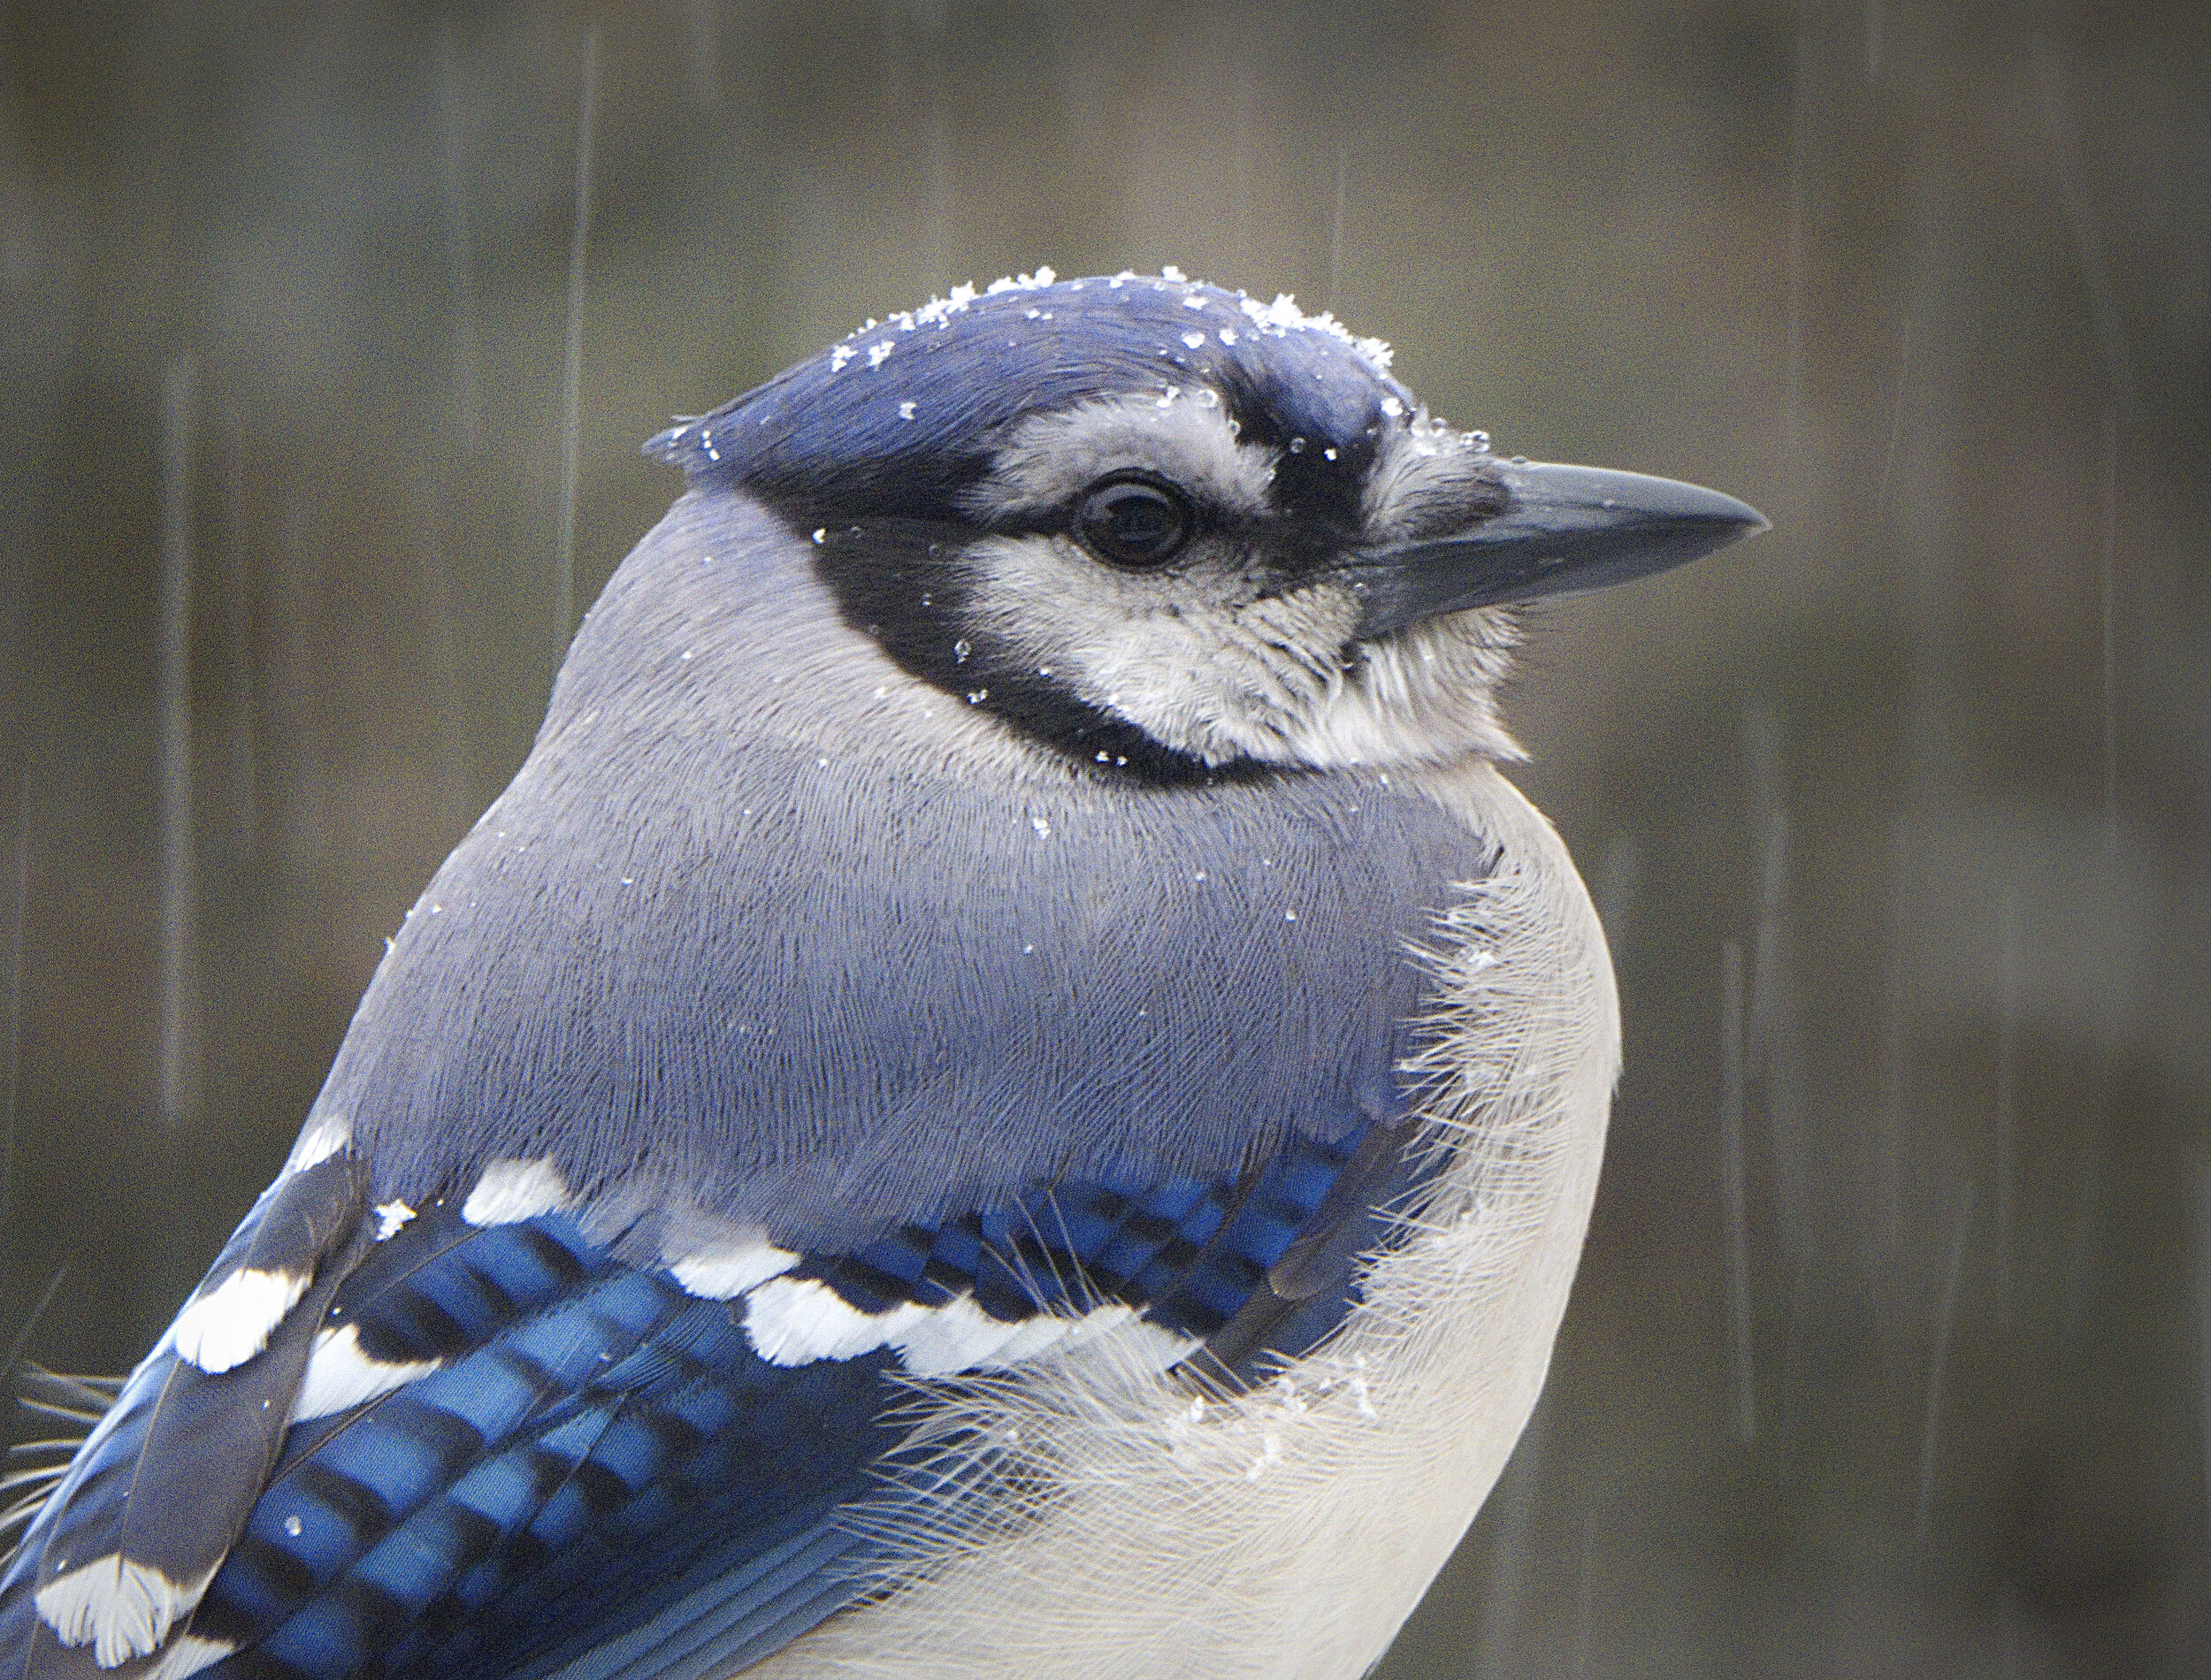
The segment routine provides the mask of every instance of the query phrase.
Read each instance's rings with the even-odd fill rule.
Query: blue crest
[[[1305,439],[1316,461],[1333,447],[1349,471],[1366,461],[1381,430],[1415,410],[1412,395],[1386,371],[1389,350],[1377,340],[1356,340],[1329,316],[1305,316],[1286,297],[1271,304],[1168,273],[1052,281],[1048,270],[977,293],[971,287],[862,329],[708,415],[658,434],[646,451],[700,477],[724,476],[783,503],[796,500],[850,516],[959,517],[958,493],[984,473],[990,451],[1021,417],[1100,397],[1207,387],[1220,393],[1246,439],[1270,445]]]

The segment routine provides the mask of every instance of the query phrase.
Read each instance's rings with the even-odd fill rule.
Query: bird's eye
[[[1122,477],[1102,480],[1084,493],[1076,518],[1077,533],[1092,553],[1113,565],[1132,569],[1158,567],[1174,557],[1187,542],[1194,523],[1190,508],[1181,495],[1146,478]]]

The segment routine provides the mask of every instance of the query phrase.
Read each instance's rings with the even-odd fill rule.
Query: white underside
[[[747,1680],[864,1675],[913,1680],[1116,1680],[1169,1675],[1197,1680],[1349,1680],[1375,1662],[1471,1523],[1510,1455],[1538,1395],[1577,1263],[1595,1192],[1618,1050],[1618,1006],[1602,932],[1563,844],[1518,791],[1485,763],[1412,779],[1505,849],[1497,874],[1467,890],[1434,943],[1441,1002],[1419,1065],[1428,1136],[1450,1156],[1398,1238],[1373,1261],[1361,1305],[1333,1339],[1267,1388],[1233,1400],[1194,1402],[1190,1389],[1115,1356],[1109,1339],[1078,1355],[944,1392],[940,1423],[990,1442],[1019,1500],[966,1501],[989,1512],[979,1527],[905,1536],[916,1556],[904,1592],[839,1616],[746,1672]]]

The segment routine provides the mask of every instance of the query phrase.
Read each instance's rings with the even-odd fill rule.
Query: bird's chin
[[[1514,614],[1507,608],[1486,607],[1442,615],[1347,645],[1324,680],[1285,684],[1259,698],[1245,688],[1211,696],[1211,704],[1187,704],[1170,716],[1147,719],[1147,728],[1169,727],[1179,748],[1216,767],[1253,763],[1287,769],[1400,769],[1459,763],[1473,758],[1515,762],[1526,756],[1503,727],[1496,700],[1519,638]]]
[[[1455,763],[1475,758],[1511,762],[1526,756],[1504,727],[1496,700],[1519,638],[1510,612],[1484,607],[1438,617],[1355,645],[1348,652],[1343,681],[1297,732],[1293,743],[1301,760],[1316,767],[1362,767],[1386,769]]]

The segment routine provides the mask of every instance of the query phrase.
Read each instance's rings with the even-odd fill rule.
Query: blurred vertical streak
[[[2200,1145],[2189,1162],[2189,1294],[2196,1313],[2196,1430],[2207,1515],[2211,1515],[2211,1151]]]
[[[1964,323],[1970,320],[1972,253],[1962,223],[1971,202],[1969,184],[1957,178],[1951,157],[1939,152],[1917,161],[1912,181],[1919,222],[1913,239],[1916,294],[1908,306],[1919,372],[1912,386],[1911,417],[1915,447],[1899,463],[1902,477],[1896,497],[1897,554],[1902,567],[1898,595],[1910,660],[1905,737],[1911,779],[1904,808],[1926,827],[1923,843],[1939,834],[1955,797],[1958,753],[1956,718],[1960,705],[1962,554],[1971,553],[1976,533],[1960,509],[1975,480],[1977,462],[1962,451],[1974,387],[1973,341]]]
[[[2115,855],[2117,845],[2116,784],[2116,719],[2115,620],[2115,584],[2116,534],[2117,405],[2107,403],[2103,410],[2100,543],[2101,670],[2101,759],[2105,853],[2108,859]]]
[[[2083,1325],[2103,1239],[2102,1218],[2110,1126],[2114,1117],[2117,1043],[2124,1000],[2115,987],[2102,994],[2096,1026],[2095,1098],[2088,1116],[2068,1262],[2062,1328],[2069,1343],[2077,1340]],[[2102,869],[2090,878],[2086,890],[2116,911],[2120,882],[2116,800],[2115,584],[2117,432],[2120,401],[2110,401],[2102,409],[2099,534],[2099,592],[2100,613],[2100,752]]]
[[[235,411],[227,415],[224,430],[224,619],[226,676],[226,714],[233,845],[237,864],[249,864],[255,856],[258,822],[256,780],[253,642],[253,554],[248,536],[249,517],[244,481],[243,443]]]
[[[2112,393],[2131,418],[2137,410],[2138,392],[2098,220],[2088,196],[2079,146],[2065,88],[2063,69],[2047,37],[2037,35],[2032,46],[2043,111],[2059,183]]]
[[[882,122],[885,129],[894,129],[902,113],[907,99],[906,68],[901,44],[900,16],[903,0],[884,0],[879,42],[883,104]],[[1079,79],[1070,77],[1070,85],[1079,82]]]
[[[720,9],[716,0],[690,0],[687,9],[689,43],[689,94],[694,103],[709,107],[719,104],[721,94],[721,43]]]
[[[554,607],[555,632],[554,671],[556,676],[575,628],[573,604],[576,507],[578,487],[585,274],[593,170],[593,142],[598,89],[599,33],[595,25],[583,37],[576,152],[577,158],[574,216],[569,267],[562,402],[563,422],[558,542]]]
[[[1915,1538],[1923,1542],[1927,1539],[1931,1525],[1939,1424],[1949,1348],[1954,1331],[1959,1290],[1974,1201],[1974,1185],[1968,1180],[1962,1186],[1955,1227],[1951,1241],[1932,1345],[1927,1394],[1922,1439],[1915,1522]]]
[[[1258,80],[1249,55],[1239,55],[1236,59],[1231,180],[1231,267],[1239,285],[1249,284],[1253,267],[1252,210],[1257,168]]]
[[[1745,714],[1743,731],[1754,800],[1754,837],[1762,862],[1746,1047],[1748,1068],[1756,1080],[1766,1107],[1772,1159],[1777,1220],[1785,1253],[1799,1267],[1809,1262],[1811,1246],[1802,1026],[1788,922],[1790,820],[1786,800],[1785,737],[1781,721],[1771,708],[1760,705]]]
[[[2211,1511],[2211,1149],[2199,1148],[2189,1164],[2192,1301],[2194,1318],[2198,1416],[2202,1487],[2207,1511]]]
[[[1539,1399],[1491,1501],[1500,1508],[1492,1552],[1494,1562],[1473,1656],[1466,1672],[1472,1680],[1508,1673],[1523,1607],[1534,1591],[1525,1567],[1534,1550],[1531,1535],[1533,1509],[1551,1429],[1552,1406]]]
[[[2075,1202],[2068,1244],[2060,1325],[2068,1354],[2075,1350],[2083,1327],[2100,1247],[2108,1117],[2110,1112],[2113,1059],[2109,1033],[2100,1032],[2094,1102],[2081,1139],[2075,1183]]]
[[[1865,11],[1866,78],[1869,83],[1878,82],[1880,79],[1884,45],[1884,10],[1880,0],[1867,0]]]
[[[432,727],[437,769],[435,815],[440,843],[456,836],[465,823],[469,791],[466,757],[461,742],[462,713],[458,667],[452,619],[452,592],[440,537],[439,509],[428,484],[417,481],[409,496],[421,559],[421,590],[433,707]]]
[[[927,109],[926,202],[926,248],[930,267],[929,285],[948,290],[952,285],[951,226],[954,210],[952,178],[947,113],[948,93],[945,42],[946,16],[945,0],[915,0],[915,12],[924,42],[922,68]]]
[[[286,744],[286,867],[295,879],[319,866],[324,855],[331,812],[324,772],[316,663],[322,591],[320,540],[310,528],[307,496],[295,484],[282,490],[279,545],[272,560],[275,654],[272,675],[279,739]]]
[[[446,257],[452,327],[453,377],[456,421],[464,449],[472,455],[479,442],[481,418],[479,348],[469,211],[467,149],[463,124],[461,78],[451,22],[441,22],[439,39],[439,103]]]
[[[1597,1516],[1594,1508],[1584,1512],[1577,1578],[1575,1617],[1572,1649],[1571,1680],[1589,1680],[1594,1638],[1594,1546]]]
[[[1616,834],[1606,843],[1589,885],[1607,944],[1616,969],[1622,964],[1631,942],[1641,875],[1641,851],[1633,833]]]
[[[1779,1361],[1770,1363],[1766,1379],[1768,1439],[1785,1467],[1794,1446],[1814,1248],[1804,1088],[1804,1056],[1789,908],[1790,817],[1786,798],[1785,726],[1771,707],[1760,703],[1746,711],[1741,726],[1753,800],[1753,838],[1761,863],[1745,1051],[1745,1083],[1755,1080],[1765,1109],[1776,1231],[1790,1271],[1786,1325]]]
[[[0,1038],[0,1233],[5,1233],[11,1210],[21,1019],[21,964],[28,890],[30,773],[27,763],[19,774],[16,818],[9,867],[10,895],[5,913],[4,938],[0,940],[0,970],[4,970],[5,1005],[4,1038]]]
[[[1328,271],[1324,310],[1333,315],[1342,308],[1342,279],[1345,219],[1347,204],[1348,147],[1340,143],[1337,149],[1334,199],[1330,226]]]
[[[192,436],[195,370],[193,355],[187,352],[170,362],[164,378],[161,541],[162,586],[158,652],[160,780],[159,813],[162,905],[159,1115],[164,1126],[175,1132],[187,1121],[190,1102],[190,1004],[194,871],[190,670]]]
[[[1106,101],[1101,90],[1106,80],[1096,73],[1091,62],[1098,33],[1087,8],[1074,3],[1046,8],[1042,15],[1050,31],[1055,87],[1068,152],[1077,157],[1098,155],[1106,141],[1102,130]],[[891,69],[889,60],[890,34],[886,20],[885,46],[885,83],[887,99]]]
[[[1811,42],[1800,4],[1792,104],[1792,139],[1789,208],[1789,259],[1786,378],[1786,433],[1792,481],[1797,477],[1804,368],[1803,348],[1804,272],[1806,256],[1806,176],[1810,118]]]
[[[1873,511],[1877,518],[1887,511],[1901,435],[1910,363],[1912,325],[1910,317],[1906,315],[1903,324],[1896,387],[1886,452]]]
[[[1910,1099],[1910,1036],[1908,1019],[1912,983],[1909,946],[1911,889],[1915,882],[1919,835],[1917,823],[1909,816],[1899,816],[1894,824],[1890,865],[1889,969],[1883,1003],[1880,1091],[1873,1177],[1875,1197],[1872,1228],[1877,1251],[1885,1258],[1894,1258],[1901,1241],[1902,1215],[1902,1145]]]
[[[1789,1478],[1812,1383],[1809,1378],[1806,1344],[1811,1328],[1814,1269],[1809,1263],[1794,1266],[1790,1280],[1784,1335],[1779,1359],[1770,1362],[1765,1385],[1767,1395],[1767,1437],[1779,1482],[1786,1483]]]
[[[1997,920],[1997,1325],[2012,1323],[2012,1200],[2015,1196],[2016,1137],[2019,1133],[2019,888],[2008,886]]]
[[[1722,982],[1722,1127],[1725,1213],[1727,1226],[1729,1274],[1729,1336],[1733,1425],[1738,1439],[1748,1445],[1756,1439],[1756,1421],[1744,1129],[1746,1098],[1743,965],[1740,942],[1728,941],[1724,948]]]
[[[2000,913],[1999,943],[1999,1027],[1995,1103],[1996,1187],[1995,1279],[1997,1322],[2008,1327],[2011,1317],[2010,1282],[2015,1177],[2017,1026],[2020,1005],[2020,901],[2016,888],[2006,890]]]

